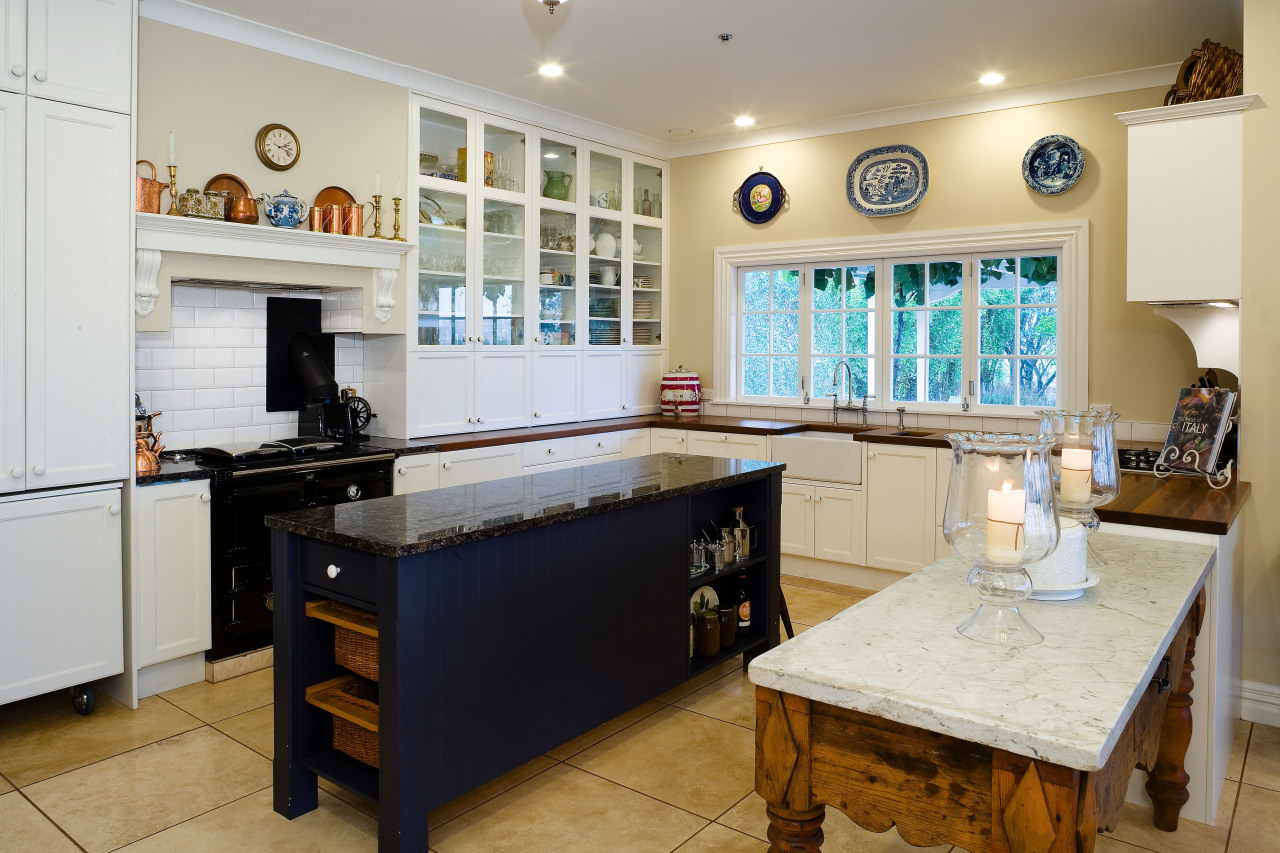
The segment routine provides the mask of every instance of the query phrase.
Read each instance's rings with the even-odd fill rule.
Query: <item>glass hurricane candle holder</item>
[[[1078,520],[1090,538],[1100,523],[1094,508],[1113,501],[1119,493],[1119,463],[1114,428],[1119,413],[1096,411],[1079,411],[1043,410],[1036,413],[1040,416],[1040,432],[1053,438],[1055,445],[1052,461],[1054,486],[1057,491],[1059,511],[1062,516]],[[1090,568],[1103,567],[1106,563],[1089,542],[1087,549],[1086,565]]]
[[[946,435],[953,451],[943,529],[945,539],[958,554],[975,562],[966,580],[982,602],[975,613],[956,628],[962,635],[981,642],[1009,646],[1029,646],[1043,641],[1043,636],[1022,615],[1017,606],[1032,593],[1032,581],[1024,566],[1050,555],[1058,543],[1059,532],[1049,458],[1054,442],[1049,436],[963,432]]]

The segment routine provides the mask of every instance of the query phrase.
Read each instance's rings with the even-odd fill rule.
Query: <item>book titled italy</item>
[[[1216,462],[1229,427],[1236,394],[1224,389],[1209,387],[1192,387],[1181,389],[1160,461],[1176,470],[1210,473],[1215,471]]]

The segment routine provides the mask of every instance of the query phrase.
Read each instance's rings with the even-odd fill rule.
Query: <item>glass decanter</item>
[[[1059,511],[1062,516],[1080,521],[1090,539],[1100,523],[1094,508],[1111,502],[1118,495],[1120,482],[1118,452],[1115,438],[1114,423],[1120,417],[1118,413],[1098,411],[1039,410],[1041,434],[1051,436],[1055,443],[1052,460],[1054,486],[1058,496]],[[1105,566],[1106,562],[1088,541],[1086,565],[1090,569]]]

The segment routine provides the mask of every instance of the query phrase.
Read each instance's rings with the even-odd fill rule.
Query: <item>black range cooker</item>
[[[211,661],[272,645],[272,590],[270,530],[263,523],[264,516],[391,495],[394,454],[388,450],[314,437],[301,437],[258,444],[241,444],[202,448],[195,452],[196,462],[210,471],[211,490],[212,647],[205,655]]]

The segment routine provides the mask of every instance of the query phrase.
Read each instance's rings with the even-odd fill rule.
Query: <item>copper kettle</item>
[[[159,213],[161,193],[169,185],[157,179],[156,167],[148,160],[137,160],[136,166],[146,164],[151,170],[151,179],[137,176],[135,180],[135,210],[139,212]]]
[[[157,474],[160,470],[159,453],[165,449],[163,445],[159,445],[158,438],[162,433],[152,431],[152,419],[164,413],[156,412],[135,419],[135,465],[136,475],[143,476]]]
[[[228,197],[226,216],[227,221],[245,224],[255,224],[259,221],[259,217],[256,200],[252,197]]]

